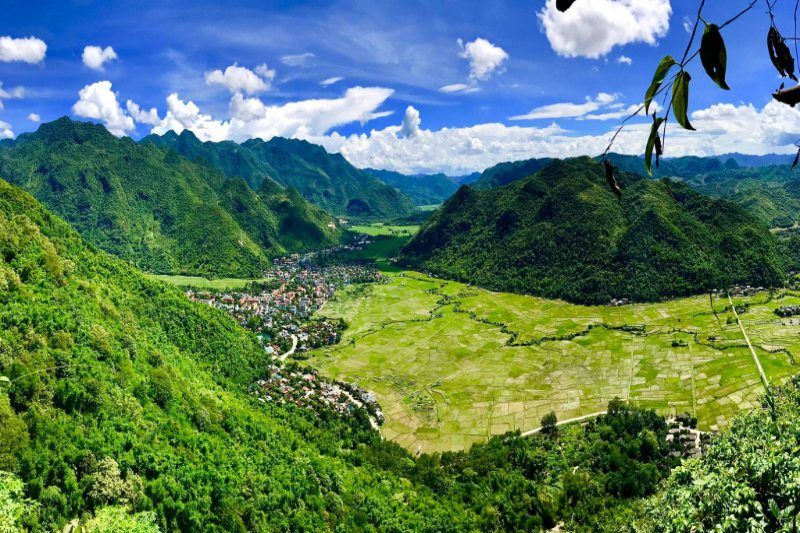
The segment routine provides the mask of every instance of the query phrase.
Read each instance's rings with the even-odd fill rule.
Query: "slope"
[[[192,163],[173,152],[168,153],[150,144],[139,145],[128,138],[116,139],[102,126],[62,119],[42,126],[34,133],[22,135],[10,146],[0,150],[0,172],[12,182],[22,187],[63,217],[89,240],[103,249],[129,260],[141,268],[155,272],[247,277],[258,276],[268,265],[271,257],[293,250],[316,247],[336,242],[339,233],[331,216],[300,205],[296,210],[283,209],[284,214],[269,210],[269,204],[292,200],[284,191],[265,189],[259,195],[210,168]],[[280,228],[298,223],[315,225],[319,231],[307,241],[295,233],[284,237]],[[291,216],[303,216],[301,221],[291,220]]]
[[[523,292],[584,303],[605,303],[614,297],[645,301],[695,293],[743,281],[766,286],[780,283],[784,272],[775,239],[759,221],[728,201],[710,199],[682,184],[647,180],[627,173],[620,176],[625,191],[620,202],[609,191],[600,165],[586,157],[552,163],[533,176],[499,188],[481,192],[463,186],[430,220],[404,249],[405,260],[413,266],[495,289]]]

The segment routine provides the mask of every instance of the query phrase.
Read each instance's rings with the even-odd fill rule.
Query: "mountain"
[[[265,181],[274,181],[284,187],[297,189],[304,198],[318,206],[339,216],[387,219],[412,213],[415,208],[413,202],[403,193],[351,165],[341,154],[329,154],[323,147],[303,141],[276,137],[266,142],[260,139],[252,139],[240,144],[229,142],[202,142],[191,132],[184,130],[180,135],[170,132],[162,136],[150,135],[142,139],[143,144],[152,143],[159,146],[169,148],[184,156],[211,166],[231,177],[240,177],[253,187],[258,187]]]
[[[532,159],[513,162],[503,162],[487,169],[481,173],[477,180],[472,184],[476,189],[483,190],[505,185],[517,180],[528,177],[542,168],[549,163],[553,159],[547,158],[541,159]]]
[[[670,457],[663,417],[612,400],[607,414],[584,426],[553,428],[525,438],[513,431],[461,452],[417,456],[380,436],[361,409],[343,417],[319,404],[313,410],[278,401],[260,402],[251,392],[266,372],[302,375],[309,370],[294,366],[274,368],[256,338],[223,312],[188,300],[179,290],[148,279],[127,263],[95,248],[28,194],[0,179],[0,514],[4,531],[61,531],[79,519],[89,531],[395,531],[533,531],[553,528],[561,521],[571,530],[618,530],[614,523],[637,507],[636,499],[653,494],[676,461]],[[580,478],[568,478],[579,467]]]
[[[467,175],[457,176],[448,176],[448,179],[457,185],[470,184],[476,181],[480,176],[481,172],[475,172]]]
[[[627,173],[619,173],[624,192],[620,202],[609,190],[601,164],[586,157],[562,161],[554,161],[532,176],[486,192],[463,186],[437,211],[403,250],[405,261],[418,268],[495,289],[529,293],[584,303],[605,303],[614,297],[643,301],[696,293],[745,281],[758,285],[777,285],[783,280],[783,264],[775,238],[755,217],[728,201],[706,197],[681,183],[651,180]]]
[[[34,133],[21,135],[14,143],[0,150],[0,174],[29,192],[72,225],[91,242],[103,249],[131,261],[141,268],[152,272],[245,277],[260,276],[272,258],[287,252],[327,246],[338,241],[339,231],[333,217],[307,203],[295,192],[288,191],[265,179],[259,191],[253,191],[241,179],[228,179],[215,169],[193,163],[173,152],[166,152],[149,143],[139,145],[128,138],[117,139],[102,126],[63,119],[44,124]]]
[[[475,516],[458,501],[437,497],[432,490],[369,464],[366,453],[398,454],[398,460],[413,461],[407,451],[382,444],[365,417],[316,416],[293,405],[262,404],[249,394],[250,387],[268,368],[269,358],[256,339],[223,312],[190,301],[178,290],[149,280],[122,261],[96,249],[27,194],[0,179],[0,377],[0,495],[4,492],[5,470],[20,476],[27,496],[38,502],[23,526],[30,530],[61,531],[69,520],[110,504],[153,513],[163,531],[201,531],[340,530],[475,530]],[[398,494],[410,504],[397,505]]]
[[[408,175],[386,170],[365,169],[365,171],[377,179],[389,185],[398,189],[405,194],[418,206],[440,204],[458,189],[458,185],[444,174],[424,175],[426,174]]]

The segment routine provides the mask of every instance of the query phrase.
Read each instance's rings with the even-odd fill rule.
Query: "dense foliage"
[[[765,401],[762,408],[743,415],[736,419],[731,428],[720,436],[703,456],[686,462],[674,471],[664,491],[651,502],[648,519],[643,530],[656,532],[713,531],[727,532],[750,531],[797,531],[800,508],[800,458],[797,454],[800,444],[800,380],[796,378],[791,383],[773,390],[773,402]]]
[[[542,158],[500,163],[483,171],[477,180],[472,184],[475,189],[484,190],[505,185],[530,176],[541,169],[553,160],[550,158]]]
[[[397,172],[385,170],[368,169],[365,171],[385,183],[398,189],[405,194],[418,206],[432,205],[441,203],[457,190],[458,185],[444,174],[420,174],[408,175]]]
[[[707,198],[681,183],[651,180],[628,174],[621,175],[624,193],[620,201],[609,191],[601,166],[587,157],[554,162],[531,177],[483,192],[464,186],[442,206],[404,249],[405,260],[414,266],[495,289],[529,293],[584,303],[607,303],[612,297],[643,301],[696,293],[741,282],[770,286],[782,283],[784,272],[775,237],[759,221],[731,202]]]
[[[116,139],[103,126],[62,119],[41,126],[37,132],[20,136],[11,146],[0,150],[0,174],[26,190],[66,220],[91,242],[152,272],[247,277],[259,276],[272,257],[292,251],[328,245],[338,241],[339,232],[332,217],[306,203],[295,193],[278,188],[262,189],[257,195],[240,180],[227,179],[220,173],[148,144],[140,145],[128,138]]]
[[[13,516],[18,528],[57,529],[76,519],[103,532],[106,523],[127,523],[150,532],[153,521],[163,530],[316,530],[320,529],[402,531],[531,530],[563,522],[590,529],[612,526],[630,514],[635,498],[651,494],[671,466],[664,440],[665,421],[651,412],[634,410],[613,401],[609,414],[584,427],[565,428],[526,438],[511,433],[465,452],[414,457],[397,445],[382,440],[359,411],[350,419],[257,400],[247,392],[269,362],[255,338],[218,310],[188,301],[179,291],[147,279],[123,262],[96,250],[22,191],[0,180],[0,377],[0,427],[0,512]]]
[[[297,189],[305,199],[337,215],[364,218],[389,218],[410,213],[414,210],[413,203],[405,194],[375,178],[366,172],[355,168],[339,154],[330,154],[322,147],[303,141],[276,137],[267,142],[259,139],[252,139],[240,144],[227,141],[219,143],[200,141],[191,131],[185,130],[179,135],[169,132],[162,136],[152,135],[143,138],[142,143],[152,143],[169,148],[194,161],[200,161],[217,169],[229,176],[242,178],[254,188],[262,187],[264,182],[276,182],[284,187]]]

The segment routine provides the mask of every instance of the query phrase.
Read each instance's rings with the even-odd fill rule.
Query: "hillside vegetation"
[[[666,427],[661,417],[612,402],[609,414],[584,429],[577,427],[526,438],[511,433],[465,452],[414,457],[395,444],[381,440],[360,411],[344,419],[323,410],[315,414],[288,404],[258,402],[247,390],[266,368],[268,357],[255,338],[222,312],[188,301],[178,290],[150,280],[119,259],[96,250],[26,193],[0,180],[0,383],[0,512],[5,530],[57,530],[78,517],[87,526],[194,531],[284,531],[289,530],[412,531],[534,530],[564,521],[576,528],[612,524],[630,516],[638,498],[653,494],[674,463],[664,442]]]
[[[463,187],[436,212],[403,251],[408,264],[459,280],[468,281],[493,289],[530,293],[584,303],[605,303],[614,297],[645,301],[695,293],[740,282],[769,286],[783,282],[783,265],[775,238],[757,219],[730,202],[709,198],[680,183],[649,180],[630,174],[620,175],[624,192],[620,201],[609,191],[601,165],[586,157],[551,163],[533,176],[485,192]]]
[[[91,242],[103,249],[131,261],[142,269],[160,273],[242,277],[258,277],[268,265],[271,258],[287,252],[325,246],[339,241],[339,231],[332,217],[302,199],[296,192],[265,182],[257,193],[239,179],[228,179],[218,171],[192,163],[172,152],[168,153],[150,144],[140,145],[127,138],[117,139],[102,126],[62,119],[41,126],[35,133],[22,135],[13,143],[0,150],[0,174],[26,190],[66,220]]]
[[[150,135],[141,140],[143,144],[152,143],[172,150],[190,159],[213,167],[230,177],[241,177],[253,188],[260,188],[265,182],[277,183],[283,187],[297,189],[305,199],[337,215],[361,218],[379,218],[386,219],[414,212],[414,204],[405,194],[375,178],[366,172],[355,168],[339,154],[330,154],[322,147],[303,141],[276,137],[266,142],[260,139],[252,139],[240,144],[228,141],[217,143],[200,141],[191,131],[185,130],[179,136],[171,131],[162,136]]]

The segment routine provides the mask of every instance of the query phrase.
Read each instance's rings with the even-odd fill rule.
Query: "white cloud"
[[[41,122],[41,118],[39,114],[35,113],[30,113],[27,117],[28,120],[35,123],[39,123]]]
[[[0,111],[4,108],[3,100],[8,99],[19,99],[24,98],[25,92],[25,88],[20,86],[7,90],[5,90],[2,85],[2,82],[0,82]]]
[[[509,120],[515,121],[530,120],[564,118],[573,118],[582,117],[611,104],[617,99],[617,95],[601,92],[593,99],[587,96],[585,102],[579,104],[566,102],[546,105],[535,108],[528,113],[523,115],[510,116]]]
[[[161,120],[158,115],[157,108],[152,108],[147,111],[142,110],[138,104],[129,99],[126,103],[126,108],[129,114],[136,122],[154,126],[159,124]]]
[[[330,77],[320,82],[320,85],[326,87],[337,83],[345,79],[342,77]]]
[[[214,70],[205,74],[205,80],[208,85],[217,84],[225,86],[232,93],[243,92],[249,94],[256,94],[270,89],[272,80],[273,80],[277,72],[268,68],[265,63],[256,67],[255,72],[247,68],[235,64],[227,67],[224,72],[220,70]]]
[[[584,0],[575,2],[569,10],[563,13],[556,10],[556,0],[547,0],[545,7],[537,14],[552,48],[560,55],[570,57],[582,57],[596,58],[607,55],[614,47],[636,42],[642,42],[652,45],[656,44],[656,40],[666,35],[669,28],[669,19],[672,11],[669,0]]]
[[[400,137],[405,138],[413,137],[419,134],[421,122],[419,111],[412,106],[408,106],[405,113],[401,128],[398,134]]]
[[[47,46],[45,42],[32,36],[25,38],[14,38],[7,36],[2,36],[0,39],[0,62],[23,62],[32,64],[42,62],[46,55]]]
[[[190,101],[186,102],[182,101],[176,93],[171,93],[167,99],[167,112],[165,118],[157,125],[153,127],[152,133],[163,134],[171,130],[180,133],[186,128],[196,134],[198,138],[204,141],[220,141],[229,139],[230,124],[213,119],[210,115],[202,114],[197,105]]]
[[[494,71],[500,69],[509,56],[503,49],[482,38],[477,38],[476,40],[464,44],[461,38],[457,41],[462,50],[460,56],[461,57],[468,60],[470,65],[470,78],[474,80],[479,80],[484,81],[489,79]]]
[[[457,84],[452,84],[441,87],[438,91],[445,93],[463,93],[467,94],[477,92],[480,90],[477,86],[460,83],[455,83]]]
[[[86,46],[83,51],[82,56],[82,60],[84,65],[91,69],[100,71],[104,70],[104,63],[117,59],[117,55],[113,48],[110,46],[103,48],[99,46]]]
[[[632,65],[633,64],[633,60],[629,57],[624,55],[620,55],[616,60],[618,64]]]
[[[331,99],[315,99],[292,102],[281,105],[267,105],[258,98],[246,97],[239,93],[234,94],[230,102],[229,111],[230,119],[220,120],[202,113],[197,105],[190,101],[185,103],[174,93],[167,98],[167,115],[152,129],[153,133],[162,134],[170,130],[178,132],[188,129],[194,132],[200,139],[216,141],[229,139],[240,142],[252,138],[270,139],[275,136],[302,138],[311,140],[323,136],[333,128],[355,122],[365,123],[371,120],[390,115],[391,111],[378,111],[379,107],[391,96],[393,90],[379,87],[355,87],[347,90],[343,97]]]
[[[306,53],[291,55],[285,55],[281,57],[281,62],[285,65],[295,67],[302,66],[306,66],[309,62],[315,58],[315,54],[307,52]]]
[[[112,90],[112,85],[110,81],[99,81],[84,87],[79,93],[79,100],[72,106],[72,112],[77,116],[101,121],[113,135],[122,136],[135,127],[133,119],[127,115],[118,103],[116,94]]]
[[[10,139],[15,137],[14,133],[11,128],[13,127],[6,122],[0,121],[0,139]]]

